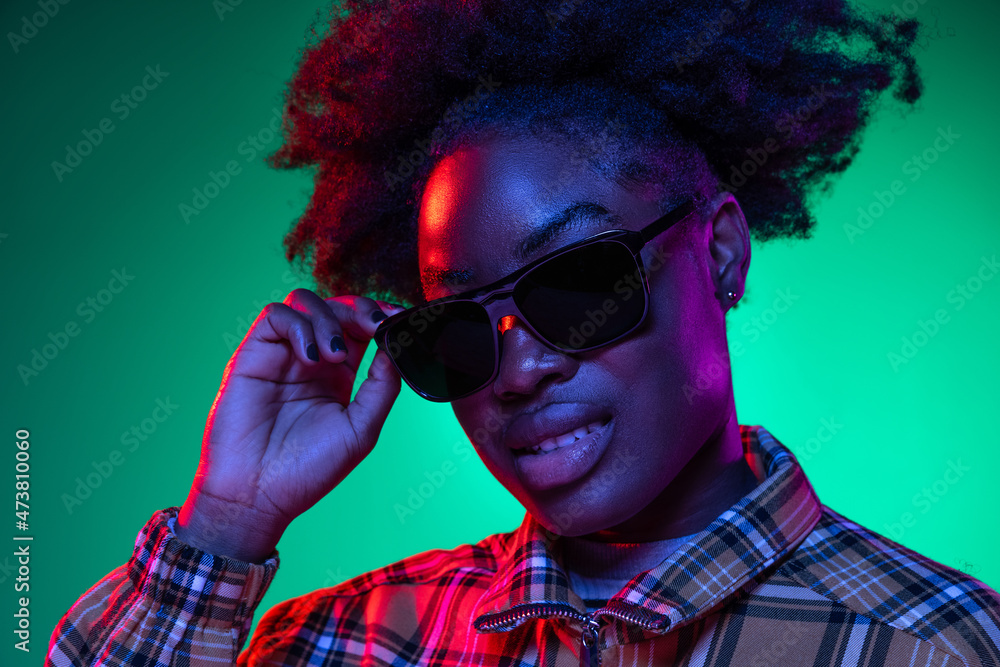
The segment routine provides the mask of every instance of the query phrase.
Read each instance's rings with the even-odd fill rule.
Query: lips
[[[520,415],[513,420],[507,428],[503,438],[504,444],[518,455],[524,455],[534,451],[549,451],[571,443],[578,438],[599,428],[610,421],[611,415],[607,409],[596,405],[581,403],[552,403],[532,413]]]

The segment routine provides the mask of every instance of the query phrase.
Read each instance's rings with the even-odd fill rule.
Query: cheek
[[[664,356],[674,359],[678,366],[686,368],[684,375],[696,374],[707,353],[717,353],[720,343],[726,346],[724,315],[714,294],[714,285],[707,268],[688,256],[681,256],[683,260],[651,282],[651,323],[657,331],[658,344]]]
[[[513,472],[510,456],[505,454],[502,442],[502,429],[504,424],[508,423],[512,416],[503,412],[504,406],[491,400],[492,394],[486,389],[487,396],[480,398],[475,395],[452,402],[453,412],[470,441],[477,456],[489,471],[504,487],[513,492],[520,486]]]
[[[680,389],[686,381],[687,363],[678,356],[678,350],[660,335],[656,335],[656,327],[651,327],[644,335],[608,350],[599,362],[603,367],[603,391],[609,393],[615,407],[615,412],[622,427],[629,423],[629,429],[656,425],[665,414],[673,412],[669,407],[684,399]]]
[[[615,384],[627,394],[617,401],[644,422],[663,424],[663,420],[672,423],[688,415],[708,398],[724,392],[728,375],[724,322],[711,313],[711,302],[707,303],[698,283],[692,280],[690,275],[678,275],[672,285],[664,286],[667,281],[651,286],[651,302],[646,324],[639,334],[617,346],[610,347],[601,360]]]
[[[499,438],[504,424],[509,417],[502,412],[502,407],[489,400],[490,388],[486,388],[477,394],[452,402],[452,409],[457,419],[467,436],[477,449]]]

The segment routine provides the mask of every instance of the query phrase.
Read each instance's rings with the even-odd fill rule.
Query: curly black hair
[[[851,163],[879,93],[891,88],[895,99],[912,107],[923,87],[913,54],[918,22],[854,7],[841,0],[654,0],[515,2],[508,0],[346,0],[325,18],[323,35],[315,27],[285,94],[283,144],[267,161],[274,168],[318,167],[310,203],[284,239],[288,261],[310,266],[320,295],[359,294],[413,305],[424,302],[418,271],[416,233],[421,192],[436,161],[460,144],[488,132],[565,136],[582,145],[579,161],[627,183],[650,186],[680,179],[698,191],[736,190],[754,239],[808,238],[815,223],[806,203]],[[657,190],[661,207],[676,193]]]

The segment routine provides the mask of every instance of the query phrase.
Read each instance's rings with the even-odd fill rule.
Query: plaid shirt
[[[240,654],[255,609],[277,569],[277,558],[258,566],[200,552],[173,537],[168,522],[177,508],[158,512],[140,534],[131,560],[96,584],[66,614],[52,635],[47,664],[58,665],[341,665],[751,665],[936,665],[999,666],[1000,658],[1000,596],[976,579],[923,557],[822,507],[793,455],[760,426],[740,426],[746,458],[762,483],[659,565],[637,575],[601,609],[589,614],[553,555],[552,535],[527,514],[518,530],[450,550],[432,550],[276,606],[264,616],[247,650]]]

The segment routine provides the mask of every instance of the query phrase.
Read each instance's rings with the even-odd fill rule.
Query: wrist
[[[248,507],[216,500],[202,495],[196,498],[189,498],[181,508],[175,523],[175,533],[177,538],[190,546],[210,554],[256,564],[261,564],[272,556],[285,527],[277,524],[273,517],[262,516],[260,512]]]

